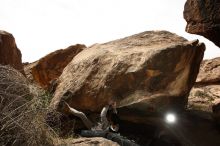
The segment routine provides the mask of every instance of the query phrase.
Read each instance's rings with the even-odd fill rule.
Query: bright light
[[[174,114],[170,113],[169,112],[166,116],[166,122],[171,123],[175,123],[176,119],[176,116]]]

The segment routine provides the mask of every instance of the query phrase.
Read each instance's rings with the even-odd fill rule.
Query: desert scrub
[[[39,104],[35,105],[41,108],[48,108],[51,100],[52,100],[53,95],[51,94],[47,91],[37,86],[38,85],[31,84],[30,86],[29,84],[30,91],[34,97],[40,98],[39,99],[40,102],[37,103]]]
[[[26,145],[35,146],[46,145],[54,145],[54,141],[55,141],[57,136],[55,132],[46,124],[46,122],[45,118],[49,110],[46,106],[48,104],[46,103],[45,102],[44,97],[37,97],[33,95],[34,97],[30,100],[14,95],[0,94],[1,100],[4,101],[6,97],[7,99],[11,98],[12,100],[6,104],[2,104],[0,105],[1,109],[0,119],[0,145]]]
[[[49,109],[47,106],[48,103],[45,101],[45,97],[40,96],[45,92],[41,92],[32,86],[23,75],[14,69],[8,66],[4,66],[0,65],[0,145],[3,146],[9,145],[30,146],[40,146],[49,145],[47,146],[53,145],[57,139],[56,133],[46,124],[45,117]]]

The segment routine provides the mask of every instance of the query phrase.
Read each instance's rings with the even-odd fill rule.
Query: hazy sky
[[[195,35],[191,35],[185,32],[185,27],[186,23],[183,17],[183,9],[186,0],[0,0],[0,29],[5,30],[13,34],[16,40],[17,45],[22,53],[24,62],[28,61],[31,62],[36,60],[55,50],[68,47],[70,45],[78,43],[86,44],[88,46],[97,43],[101,43],[124,37],[148,30],[167,30],[173,32],[186,38],[192,40],[197,38],[206,44],[207,48],[205,54],[205,58],[212,58],[220,55],[220,49],[216,47],[213,43],[202,37]]]

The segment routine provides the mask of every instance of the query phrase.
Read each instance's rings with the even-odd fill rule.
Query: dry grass
[[[38,145],[38,146],[43,145],[53,145],[54,141],[57,137],[55,132],[47,125],[45,119],[46,115],[49,110],[49,109],[45,107],[44,101],[39,97],[33,97],[33,99],[29,101],[28,100],[24,100],[22,97],[15,99],[13,97],[16,97],[13,95],[7,95],[1,94],[1,100],[4,100],[5,97],[12,97],[14,100],[9,102],[10,103],[3,105],[1,102],[0,125],[0,145],[29,145],[33,146]]]
[[[3,146],[13,145],[35,146],[54,145],[58,142],[58,137],[56,133],[46,122],[47,113],[51,112],[48,106],[51,97],[42,90],[39,90],[36,86],[30,85],[24,77],[20,73],[13,69],[7,66],[0,66],[0,145]]]

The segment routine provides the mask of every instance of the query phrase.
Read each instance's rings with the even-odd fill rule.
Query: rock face
[[[186,31],[190,33],[195,34],[201,35],[205,37],[213,42],[219,47],[220,47],[220,0],[187,0],[186,4],[185,2],[184,13],[184,17],[187,22]]]
[[[33,63],[29,64],[25,66],[25,71],[27,75],[28,78],[37,82],[41,87],[46,88],[49,86],[51,81],[59,77],[66,66],[73,58],[75,56],[87,46],[79,44],[78,44],[69,47],[65,49],[58,50],[49,54],[42,58],[40,60]]]
[[[21,53],[19,49],[17,47],[13,35],[5,31],[1,31],[0,29],[0,64],[3,65],[9,65],[16,69],[22,73],[24,74],[23,66],[22,64]]]
[[[52,98],[51,106],[53,106],[59,110],[61,110],[60,101],[64,100],[77,109],[87,111],[100,111],[103,106],[107,104],[109,100],[113,99],[117,101],[120,108],[128,108],[145,113],[152,109],[161,110],[168,108],[177,108],[182,109],[186,105],[189,92],[195,81],[199,70],[199,66],[202,59],[205,48],[204,44],[197,43],[199,41],[189,42],[183,38],[166,31],[148,31],[142,33],[107,43],[94,45],[84,50],[75,57],[66,67],[58,80],[58,84],[53,100]]]

